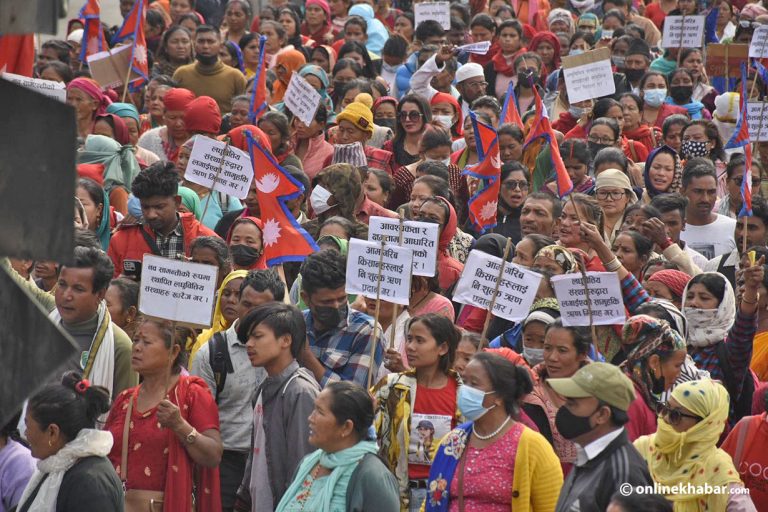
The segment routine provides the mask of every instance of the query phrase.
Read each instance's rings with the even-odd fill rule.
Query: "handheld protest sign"
[[[123,45],[90,55],[86,58],[92,77],[104,89],[122,87],[141,76],[131,69],[132,51],[132,45]]]
[[[384,245],[382,250],[382,242],[370,242],[354,238],[350,240],[347,259],[347,270],[346,292],[350,294],[356,294],[373,299],[383,299],[389,302],[408,306],[410,297],[410,269],[412,265],[413,252],[409,248],[390,245]]]
[[[391,325],[393,326],[390,337],[390,343],[389,348],[393,350],[395,346],[396,328],[393,327],[397,325],[398,307],[394,307],[392,312]],[[400,210],[398,219],[399,223],[398,230],[399,234],[398,241],[398,245],[401,246],[403,245],[404,234],[403,230],[404,218],[404,214],[402,210]],[[370,230],[369,233],[370,236]]]
[[[489,41],[481,41],[483,42],[472,43],[460,46],[455,49],[460,53],[469,53],[481,55],[486,55],[490,49],[493,44]]]
[[[284,102],[286,107],[301,121],[308,127],[313,121],[321,100],[321,94],[311,86],[307,80],[298,73],[293,73],[284,96]]]
[[[587,272],[583,274],[569,274],[554,276],[550,280],[560,307],[562,321],[564,326],[582,326],[623,324],[626,319],[626,314],[618,276],[615,272]],[[592,307],[587,307],[589,301]]]
[[[701,48],[703,44],[703,40],[705,27],[705,16],[701,15],[693,16],[665,16],[664,23],[662,41],[663,48]]]
[[[512,246],[512,242],[511,238],[507,238],[507,239],[503,253],[501,266],[491,298],[490,305],[488,309],[489,311],[493,311],[498,297],[499,290],[502,280],[510,251]],[[486,339],[488,328],[493,314],[487,314],[484,324],[482,335],[483,339]]]
[[[172,321],[184,325],[207,328],[211,326],[214,307],[218,270],[216,266],[189,262],[161,257],[146,253],[143,260],[140,286],[139,311],[146,315]]]
[[[253,177],[253,167],[248,153],[230,145],[228,137],[224,142],[201,136],[196,138],[185,173],[186,180],[243,200],[247,196]]]
[[[0,80],[0,117],[6,121],[0,124],[0,176],[4,176],[0,183],[0,220],[0,255],[27,259],[56,261],[63,263],[71,261],[74,244],[73,240],[74,226],[72,220],[76,178],[76,155],[77,135],[74,108],[6,80]]]
[[[569,101],[573,103],[611,95],[616,91],[611,64],[610,48],[601,48],[596,50],[588,51],[580,55],[563,57],[563,72]]]
[[[473,249],[469,255],[455,290],[453,300],[459,303],[472,305],[486,310],[490,310],[494,316],[515,322],[523,320],[528,314],[542,278],[541,274],[534,272],[512,263],[503,263],[503,259]],[[491,303],[493,295],[497,295],[495,302]],[[499,278],[503,265],[503,278]],[[494,294],[498,283],[498,292]]]
[[[431,223],[414,221],[405,221],[384,217],[373,216],[369,220],[368,240],[372,242],[378,242],[382,241],[388,244],[394,244],[409,248],[413,251],[413,275],[422,276],[435,276],[436,268],[439,233],[439,225]]]
[[[48,97],[66,103],[66,85],[62,82],[33,78],[5,72],[0,72],[0,77],[6,80],[10,81],[28,89],[35,91]]]
[[[437,2],[426,2],[418,3],[413,5],[415,22],[414,27],[416,27],[421,23],[428,20],[438,21],[444,30],[450,30],[450,16],[450,3],[446,1],[439,1]]]
[[[766,112],[766,101],[749,101],[747,104],[747,119],[749,127],[750,141],[753,142],[763,142],[768,141],[768,120],[764,115]]]
[[[0,424],[5,425],[21,407],[26,398],[33,395],[42,387],[51,382],[53,375],[61,374],[82,351],[71,338],[60,326],[49,320],[49,315],[32,295],[23,287],[18,285],[8,272],[14,272],[7,263],[5,268],[0,268],[0,323],[3,327],[0,337]],[[68,221],[72,225],[71,216]]]
[[[768,57],[768,25],[761,25],[755,28],[749,47],[749,52],[748,56],[751,58],[764,58]]]
[[[726,83],[726,88],[729,88],[729,81],[732,76],[736,77],[740,76],[740,64],[748,59],[749,45],[745,44],[716,44],[712,43],[707,45],[706,49],[707,61],[706,70],[710,79],[720,77],[724,78]]]

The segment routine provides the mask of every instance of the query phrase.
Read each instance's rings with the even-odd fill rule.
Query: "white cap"
[[[67,37],[67,41],[70,42],[80,43],[82,41],[83,33],[83,29],[76,29],[71,32]]]
[[[483,68],[480,64],[474,63],[467,63],[458,68],[456,75],[456,82],[459,83],[464,81],[470,78],[476,77],[480,77],[484,78],[484,72]]]

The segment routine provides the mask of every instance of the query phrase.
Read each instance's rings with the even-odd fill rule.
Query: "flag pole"
[[[398,315],[398,305],[394,305],[392,316],[390,339],[389,349],[394,351],[395,345],[396,327],[396,323]],[[402,248],[404,235],[403,230],[404,214],[402,209],[399,214],[399,246],[401,246]],[[411,266],[410,272],[413,273],[413,269]]]
[[[131,58],[128,65],[128,69],[126,74],[125,81],[123,89],[121,101],[124,103],[125,102],[129,84],[130,80],[130,75],[132,67],[133,59],[133,48],[131,54]],[[110,53],[110,59],[111,57],[111,51]]]
[[[379,327],[379,322],[381,298],[381,283],[383,278],[382,273],[382,269],[384,253],[384,243],[382,240],[380,247],[380,253],[378,265],[376,301],[373,331],[371,337],[371,347],[369,369],[367,381],[367,389],[370,390],[372,385],[373,373],[379,369],[375,367],[375,354],[377,343],[377,339]]]
[[[487,312],[482,334],[481,348],[485,347],[488,341],[486,338],[491,319],[493,315],[493,310],[496,303],[501,282],[503,278],[508,256],[511,250],[512,244],[512,239],[508,237],[503,252],[502,261],[499,273]]]
[[[591,330],[593,344],[596,352],[599,352],[597,341],[596,328],[594,324],[593,317],[592,303],[589,292],[586,273],[586,263],[582,258],[578,258],[580,261],[579,269],[582,276],[583,285]],[[575,214],[580,225],[583,224],[579,214],[577,205],[573,199],[573,194],[569,193],[568,198],[573,206]]]
[[[220,163],[218,167],[213,180],[213,184],[209,191],[201,217],[201,223],[204,218],[208,208],[210,201],[211,196],[214,191],[213,189],[215,185],[222,170],[227,153],[229,149],[231,140],[229,136],[226,136],[224,139],[225,145]]]

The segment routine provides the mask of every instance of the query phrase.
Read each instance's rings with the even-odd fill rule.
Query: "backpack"
[[[214,375],[215,389],[214,397],[217,404],[219,403],[219,396],[225,385],[227,374],[234,373],[234,370],[229,352],[226,336],[223,332],[216,332],[209,342],[209,363]]]

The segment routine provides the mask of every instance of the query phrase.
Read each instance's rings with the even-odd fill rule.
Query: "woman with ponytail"
[[[79,374],[69,371],[63,376],[61,384],[50,384],[30,399],[25,419],[26,433],[32,456],[38,459],[37,467],[21,497],[17,511],[22,512],[98,512],[108,510],[123,511],[123,492],[121,483],[107,456],[113,444],[112,434],[96,428],[97,419],[109,410],[111,393],[104,387],[92,385]]]

